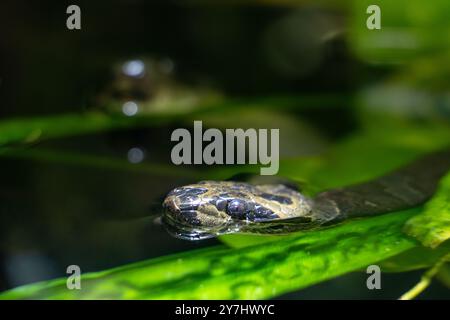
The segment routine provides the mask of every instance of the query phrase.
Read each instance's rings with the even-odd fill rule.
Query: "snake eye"
[[[229,202],[227,206],[227,213],[231,216],[237,218],[244,218],[247,208],[246,203],[245,201],[236,199]]]

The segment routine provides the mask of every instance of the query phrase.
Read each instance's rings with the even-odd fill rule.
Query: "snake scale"
[[[377,215],[418,206],[426,201],[434,194],[440,179],[450,168],[450,150],[444,150],[424,156],[403,167],[370,181],[322,192],[310,199],[296,190],[283,184],[268,184],[254,185],[242,182],[226,181],[205,181],[176,188],[169,193],[163,202],[164,212],[162,220],[168,232],[179,238],[190,240],[199,240],[231,233],[286,234],[297,231],[311,229],[334,224],[351,218]]]

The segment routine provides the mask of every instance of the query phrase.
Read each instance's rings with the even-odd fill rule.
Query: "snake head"
[[[168,194],[163,203],[164,212],[162,220],[167,230],[173,235],[179,238],[191,240],[197,240],[214,237],[220,234],[230,233],[238,231],[245,215],[244,209],[247,205],[250,199],[244,199],[245,195],[238,192],[231,188],[225,188],[222,183],[202,182],[201,183],[189,185],[177,188],[173,190]]]
[[[171,191],[164,200],[163,206],[165,210],[162,221],[170,233],[179,238],[194,240],[214,237],[221,234],[234,233],[244,229],[248,229],[248,225],[266,221],[271,221],[283,218],[289,218],[289,214],[294,213],[297,207],[300,193],[285,189],[278,185],[255,186],[246,183],[226,181],[204,181],[199,183],[177,188]]]

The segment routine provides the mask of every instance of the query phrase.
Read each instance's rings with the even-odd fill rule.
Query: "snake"
[[[441,150],[418,158],[410,163],[369,181],[323,191],[312,197],[305,196],[298,189],[286,184],[254,184],[238,181],[204,181],[176,188],[168,193],[163,202],[164,212],[161,219],[167,231],[177,238],[188,240],[200,240],[233,233],[268,234],[285,234],[329,226],[351,219],[384,214],[419,206],[428,200],[435,193],[441,178],[450,170],[450,150]]]

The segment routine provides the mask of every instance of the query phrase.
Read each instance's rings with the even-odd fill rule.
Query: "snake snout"
[[[165,210],[165,215],[170,217],[173,220],[184,225],[191,226],[197,226],[201,225],[201,222],[197,215],[198,204],[194,203],[186,203],[180,202],[178,198],[172,196],[168,196],[163,203],[163,207]]]

